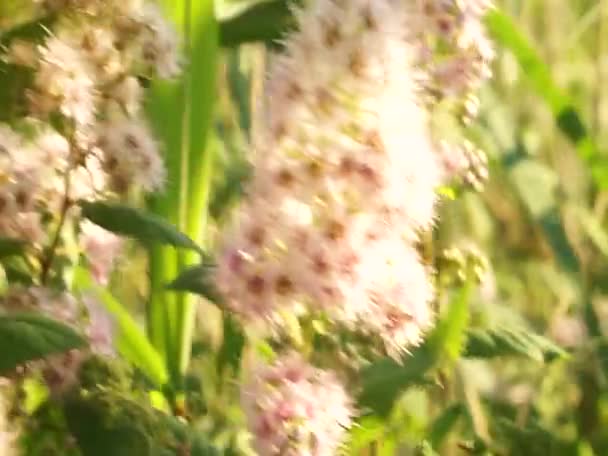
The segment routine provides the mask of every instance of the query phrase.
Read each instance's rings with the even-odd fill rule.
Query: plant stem
[[[65,171],[64,182],[64,193],[62,201],[62,205],[58,223],[53,238],[46,255],[44,255],[41,261],[41,268],[40,281],[42,285],[46,284],[49,278],[50,271],[55,258],[57,249],[60,241],[63,228],[67,219],[68,210],[72,207],[72,202],[70,198],[71,180],[71,173],[72,167],[71,163]]]

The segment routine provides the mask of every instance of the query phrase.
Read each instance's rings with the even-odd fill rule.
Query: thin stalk
[[[49,278],[50,271],[52,267],[61,238],[62,232],[66,222],[68,212],[72,205],[72,202],[70,198],[72,165],[70,162],[65,170],[64,179],[64,193],[58,222],[51,243],[41,261],[41,266],[40,279],[41,285],[46,285]],[[73,141],[71,141],[70,146],[72,153],[74,150]]]
[[[215,100],[216,74],[216,60],[219,44],[218,24],[215,17],[214,2],[210,0],[205,0],[188,5],[192,17],[198,20],[191,23],[191,71],[189,75],[188,98],[191,104],[188,124],[189,138],[189,156],[187,173],[188,185],[188,199],[185,232],[200,245],[205,246],[208,240],[206,235],[209,216],[208,208],[212,183],[215,152],[210,140],[210,131]],[[178,301],[176,342],[179,373],[183,375],[187,370],[190,362],[197,298],[191,295],[185,295]],[[196,253],[184,252],[180,259],[180,266],[185,267],[200,261]]]

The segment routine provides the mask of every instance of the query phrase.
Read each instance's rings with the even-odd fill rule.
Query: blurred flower
[[[419,42],[419,62],[426,70],[426,88],[436,96],[458,98],[465,104],[467,99],[491,74],[490,63],[494,57],[494,51],[483,24],[483,17],[492,6],[491,2],[483,0],[418,0],[415,18],[411,23],[411,27],[414,31],[413,35]]]
[[[114,344],[113,346],[114,336],[114,322],[110,315],[93,296],[85,296],[83,300],[88,312],[88,319],[87,334],[90,344],[91,351],[96,354],[111,356],[115,355]]]
[[[287,455],[331,456],[335,455],[351,424],[352,408],[351,401],[343,387],[332,373],[318,369],[308,364],[297,354],[290,354],[282,357],[270,365],[262,365],[253,374],[253,379],[242,389],[242,403],[247,416],[249,428],[253,435],[255,448],[260,456]]]
[[[123,246],[123,240],[119,237],[108,231],[88,221],[84,221],[81,225],[82,232],[80,239],[81,244],[91,269],[92,274],[96,281],[103,285],[107,285],[109,275],[114,265],[114,261],[120,253]]]
[[[271,319],[281,311],[302,308],[326,312],[338,320],[352,322],[375,315],[372,309],[384,311],[389,321],[366,327],[380,331],[383,338],[398,337],[389,343],[391,351],[416,343],[431,320],[427,307],[433,291],[415,253],[408,246],[417,240],[419,231],[430,228],[434,220],[435,190],[441,179],[438,158],[431,144],[426,114],[417,101],[416,85],[411,46],[403,40],[403,28],[407,21],[407,8],[389,0],[360,0],[349,2],[318,0],[295,12],[299,27],[285,42],[286,53],[275,56],[268,84],[267,122],[264,129],[255,140],[254,175],[235,227],[224,239],[217,272],[217,283],[229,306],[248,320]],[[393,283],[374,283],[377,269],[390,270]],[[410,291],[399,287],[398,282],[417,285],[417,279],[424,282]],[[394,252],[405,253],[405,259],[394,259]]]
[[[30,94],[30,100],[33,111],[39,115],[47,115],[56,110],[60,111],[66,117],[71,119],[80,127],[91,125],[95,117],[96,92],[94,75],[90,64],[81,50],[56,37],[50,37],[40,49],[40,59],[34,82],[35,91]]]
[[[560,315],[553,319],[550,328],[550,333],[553,340],[560,345],[567,348],[574,348],[581,345],[587,338],[587,329],[583,320],[580,318],[572,316]]]
[[[443,166],[446,179],[454,181],[460,181],[477,191],[481,191],[489,176],[488,167],[488,160],[486,155],[482,150],[475,146],[472,142],[466,140],[459,144],[451,144],[446,141],[441,141],[438,148]]]
[[[139,57],[146,68],[151,69],[162,78],[170,78],[176,76],[181,71],[179,48],[179,42],[177,33],[165,19],[158,6],[151,3],[147,3],[131,17],[133,21],[140,29],[137,42],[140,52]]]
[[[99,125],[97,146],[103,152],[103,168],[110,177],[110,184],[115,191],[123,193],[133,184],[147,191],[157,190],[162,186],[165,180],[165,168],[158,149],[158,145],[146,124],[140,120],[123,118],[118,118]]]

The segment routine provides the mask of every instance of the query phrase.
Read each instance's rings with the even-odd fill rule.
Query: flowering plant
[[[486,0],[321,0],[260,2],[224,17],[212,1],[80,0],[28,0],[12,21],[0,16],[0,264],[4,273],[0,308],[0,455],[168,455],[237,454],[330,456],[340,454],[432,454],[444,447],[497,452],[512,445],[489,431],[478,410],[479,400],[462,381],[460,359],[519,354],[558,358],[566,354],[547,339],[518,328],[486,328],[474,323],[471,300],[491,288],[491,267],[477,245],[444,239],[442,215],[457,197],[482,191],[488,177],[488,161],[473,127],[480,110],[479,92],[492,74],[493,46],[483,20],[501,16]],[[414,387],[423,388],[432,400],[455,403],[438,409],[427,429],[404,436],[394,429],[410,418],[406,396]],[[456,444],[445,438],[462,415],[468,419]],[[251,93],[229,103],[224,99],[244,88]],[[239,59],[255,61],[245,77]],[[219,48],[266,41],[220,53]],[[264,17],[280,18],[270,30]],[[238,116],[239,129],[226,127]]]

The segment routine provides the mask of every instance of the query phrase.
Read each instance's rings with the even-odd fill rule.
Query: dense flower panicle
[[[434,221],[435,190],[441,180],[441,169],[429,135],[425,110],[418,104],[414,70],[410,66],[414,51],[404,38],[408,9],[390,0],[368,0],[344,1],[318,0],[295,12],[299,28],[285,43],[287,52],[275,58],[269,79],[266,127],[255,140],[254,175],[233,230],[224,240],[217,273],[217,284],[232,309],[247,319],[271,319],[283,310],[305,309],[326,312],[336,320],[352,324],[378,314],[394,322],[365,327],[387,340],[394,336],[403,349],[418,342],[432,319],[427,308],[433,292],[423,267],[407,245],[415,241],[420,230],[428,229]],[[395,274],[389,274],[397,284],[373,283],[378,267],[387,274],[396,260]],[[395,259],[393,252],[405,252],[406,260]],[[414,282],[410,290],[399,285]],[[393,297],[378,297],[384,290]],[[393,342],[386,347],[395,354]]]
[[[333,373],[313,367],[306,363],[299,355],[289,354],[282,357],[270,365],[262,365],[254,372],[251,380],[242,392],[242,404],[247,416],[249,426],[254,438],[254,446],[260,455],[325,456],[335,456],[350,424],[353,412],[351,400]]]

